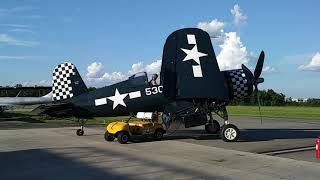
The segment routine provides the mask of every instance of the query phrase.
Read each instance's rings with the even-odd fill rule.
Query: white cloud
[[[224,26],[225,28],[225,23],[217,20],[218,19],[215,19],[210,22],[199,22],[197,26],[199,28],[209,33],[211,37],[215,37],[220,35],[223,30]]]
[[[99,63],[95,62],[91,64],[87,67],[87,72],[89,72],[85,75],[89,78],[96,78],[101,76],[102,74],[103,76],[103,72],[102,72],[104,67],[103,67],[102,63]]]
[[[226,23],[218,20],[216,19],[215,19],[210,22],[199,22],[197,26],[199,28],[205,31],[210,35],[213,45],[218,45],[224,42],[225,37],[223,32],[224,32],[223,28],[225,27]]]
[[[241,41],[240,37],[239,36],[238,37],[236,32],[235,32],[224,33],[226,37],[224,43],[220,45],[221,51],[218,55],[217,58],[218,63],[221,70],[227,70],[241,67],[241,63],[246,65],[249,63],[250,57],[249,53],[248,53],[246,48]]]
[[[33,58],[36,56],[0,56],[0,59],[9,60],[13,60],[28,59]]]
[[[237,4],[235,4],[233,8],[233,9],[230,10],[232,15],[233,15],[234,19],[234,23],[237,27],[238,26],[242,24],[246,23],[247,18],[248,17],[241,12],[242,11],[239,5]]]
[[[52,86],[52,81],[46,80],[42,80],[38,82],[28,82],[28,81],[21,84],[25,87],[40,86]]]
[[[0,16],[16,16],[17,14],[26,13],[24,12],[29,12],[36,9],[37,8],[35,8],[31,6],[16,6],[18,7],[8,8],[0,8]],[[22,16],[20,17],[24,17],[26,16]]]
[[[23,33],[28,33],[35,34],[35,32],[31,30],[24,28],[15,28],[8,31],[12,32]]]
[[[15,28],[28,28],[29,26],[28,25],[20,24],[0,24],[0,26],[10,27]]]
[[[262,72],[267,73],[271,73],[276,71],[274,67],[269,66],[265,66],[262,70]]]
[[[224,33],[224,28],[231,23],[219,21],[218,19],[215,19],[210,22],[199,22],[197,27],[206,31],[210,34],[211,39],[213,46],[217,45],[220,49],[220,51],[217,56],[218,63],[221,70],[227,70],[231,69],[240,68],[242,63],[248,66],[249,61],[252,57],[252,53],[249,53],[241,40],[239,35],[235,32],[228,32]],[[247,20],[247,16],[242,14],[240,6],[237,4],[231,9],[231,13],[234,18],[234,24],[238,26],[243,23]]]
[[[153,62],[150,64],[145,65],[141,62],[133,64],[130,69],[126,72],[110,72],[112,73],[104,72],[103,74],[103,67],[102,63],[99,63],[95,62],[89,65],[87,69],[88,72],[86,76],[86,79],[90,87],[91,86],[103,86],[108,85],[119,82],[125,80],[130,76],[139,72],[147,72],[147,74],[159,73],[161,68],[161,60],[156,60],[158,61]]]
[[[139,72],[143,72],[144,70],[143,63],[141,62],[134,64],[131,66],[131,70],[128,71],[128,74],[132,75],[138,73]]]
[[[145,71],[149,74],[159,73],[161,70],[162,60],[158,60],[150,64],[146,65],[145,70]]]
[[[102,77],[98,78],[98,81],[102,81],[108,84],[109,84],[125,80],[125,79],[129,77],[125,74],[121,72],[111,72],[113,73],[108,74],[110,73],[104,73],[104,75]]]
[[[1,43],[4,44],[18,46],[22,46],[31,47],[37,45],[38,43],[34,41],[30,41],[20,40],[6,34],[0,34],[0,45]]]
[[[320,72],[320,53],[318,52],[312,57],[310,62],[304,65],[299,66],[298,70],[299,68],[299,70],[308,71],[315,71]]]

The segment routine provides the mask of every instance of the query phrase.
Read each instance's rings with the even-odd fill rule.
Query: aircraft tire
[[[108,132],[105,132],[104,136],[105,140],[111,142],[112,140],[113,142],[115,138],[112,134],[111,136]]]
[[[240,131],[235,125],[231,124],[226,124],[228,125],[224,125],[221,130],[221,134],[220,134],[223,141],[228,142],[235,142],[239,139],[240,135]]]
[[[129,140],[130,137],[128,133],[126,132],[119,132],[117,136],[117,141],[121,144],[126,144]]]
[[[76,132],[77,135],[79,136],[83,136],[84,135],[84,131],[82,129],[78,129]]]
[[[217,134],[220,130],[220,125],[218,121],[214,120],[213,119],[212,123],[208,124],[205,125],[205,131],[208,133],[213,134]]]

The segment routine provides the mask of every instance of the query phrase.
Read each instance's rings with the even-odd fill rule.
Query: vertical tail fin
[[[88,91],[86,86],[79,73],[75,66],[71,63],[67,62],[59,65],[54,69],[53,74],[53,78],[52,93],[53,101],[60,101],[72,98]]]

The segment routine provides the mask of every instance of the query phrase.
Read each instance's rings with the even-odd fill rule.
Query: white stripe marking
[[[203,77],[201,67],[201,65],[194,65],[192,66],[193,70],[193,73],[194,77]]]
[[[141,92],[140,91],[136,91],[134,92],[130,92],[129,95],[130,99],[138,98],[141,97]]]
[[[193,34],[187,34],[188,45],[189,44],[196,44],[196,42],[195,35]]]
[[[103,98],[99,99],[96,99],[95,102],[95,106],[99,106],[102,105],[107,104],[107,98]]]

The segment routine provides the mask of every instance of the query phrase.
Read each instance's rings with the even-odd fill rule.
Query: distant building
[[[286,96],[285,101],[288,102],[298,102],[296,103],[308,102],[309,99],[307,98],[293,98],[289,97],[288,99]]]
[[[308,100],[308,98],[294,98],[288,97],[290,98],[286,97],[285,100],[287,102],[298,102],[296,103],[307,102]]]
[[[6,86],[8,87],[0,87],[0,97],[38,97],[43,96],[49,93],[50,93],[52,88],[50,87],[39,86],[35,87],[10,87]]]

